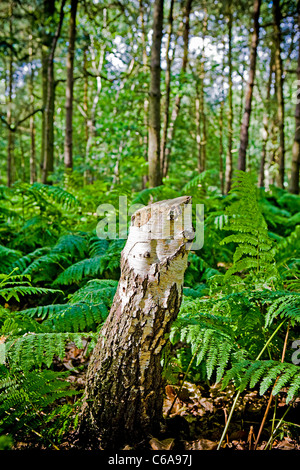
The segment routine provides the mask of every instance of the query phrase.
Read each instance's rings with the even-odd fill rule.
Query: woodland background
[[[172,331],[170,351],[166,355],[166,413],[178,392],[178,397],[167,418],[179,419],[178,435],[172,426],[164,432],[168,442],[152,441],[149,447],[181,445],[190,448],[214,448],[219,440],[231,447],[245,449],[259,447],[261,438],[266,446],[299,449],[299,365],[291,358],[299,338],[299,282],[300,42],[300,2],[247,0],[92,1],[88,0],[3,0],[0,6],[0,219],[0,359],[0,443],[3,448],[67,448],[71,445],[66,436],[76,420],[89,355],[113,300],[120,273],[119,262],[124,240],[101,240],[96,236],[97,207],[104,202],[118,207],[118,196],[126,194],[129,203],[146,203],[188,194],[205,207],[205,238],[203,250],[190,253],[190,263],[185,276],[184,299],[179,318]],[[236,417],[230,434],[226,426],[235,390],[238,394]]]

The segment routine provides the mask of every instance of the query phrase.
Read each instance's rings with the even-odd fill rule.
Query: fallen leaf
[[[218,443],[207,439],[198,439],[200,440],[192,441],[186,441],[185,444],[185,449],[188,450],[216,450],[218,445]]]
[[[161,441],[155,438],[152,438],[149,442],[152,449],[155,450],[171,450],[174,444],[174,438],[165,439]]]

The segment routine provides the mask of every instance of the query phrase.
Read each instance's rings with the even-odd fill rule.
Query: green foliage
[[[78,348],[82,347],[82,335],[77,333],[67,333],[56,332],[52,333],[29,333],[18,338],[15,338],[5,343],[6,349],[6,357],[9,365],[12,370],[21,366],[24,371],[34,368],[41,367],[44,363],[49,369],[56,355],[61,361],[65,355],[65,350],[67,342],[74,342]]]
[[[237,199],[227,209],[228,222],[224,228],[234,233],[224,238],[221,244],[226,244],[233,243],[237,244],[233,258],[233,263],[226,273],[225,279],[234,274],[248,272],[253,273],[250,278],[250,282],[259,282],[266,286],[266,283],[275,285],[278,277],[275,264],[273,243],[268,234],[268,228],[259,206],[256,188],[253,179],[250,174],[243,172],[238,172],[233,182],[231,192],[235,194]]]
[[[43,415],[42,411],[46,409],[57,400],[63,397],[72,396],[77,393],[69,388],[69,384],[66,380],[68,373],[56,372],[50,370],[16,371],[13,375],[5,366],[0,366],[0,432],[16,432],[26,426],[26,429],[35,432],[34,428],[43,424]]]

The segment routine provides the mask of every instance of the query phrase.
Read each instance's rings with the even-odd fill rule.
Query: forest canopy
[[[295,122],[295,110],[297,105],[299,39],[297,7],[294,1],[255,2],[248,0],[165,2],[160,26],[153,24],[154,2],[140,1],[106,2],[102,1],[47,1],[1,1],[0,19],[1,23],[0,51],[1,141],[0,154],[2,184],[39,181],[65,185],[65,176],[71,169],[77,185],[100,181],[104,190],[121,184],[139,190],[146,186],[148,174],[153,187],[165,179],[177,188],[205,170],[214,170],[213,183],[224,193],[228,192],[233,170],[244,166],[258,175],[259,184],[266,187],[275,182],[295,193],[299,192],[299,139]],[[148,156],[149,127],[160,130],[160,177],[153,181],[153,156]],[[153,30],[156,26],[162,31],[159,43],[153,41]],[[241,147],[248,155],[241,155]]]

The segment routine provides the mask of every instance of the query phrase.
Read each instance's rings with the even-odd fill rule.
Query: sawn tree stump
[[[89,363],[83,406],[79,417],[78,436],[82,446],[86,448],[119,449],[126,444],[131,445],[137,444],[151,434],[158,432],[162,416],[163,394],[163,385],[161,358],[162,350],[168,340],[171,325],[176,318],[181,304],[184,273],[187,265],[188,250],[194,235],[191,219],[191,197],[185,196],[170,200],[160,201],[137,211],[132,217],[128,239],[121,256],[121,276],[110,313],[101,331]]]

